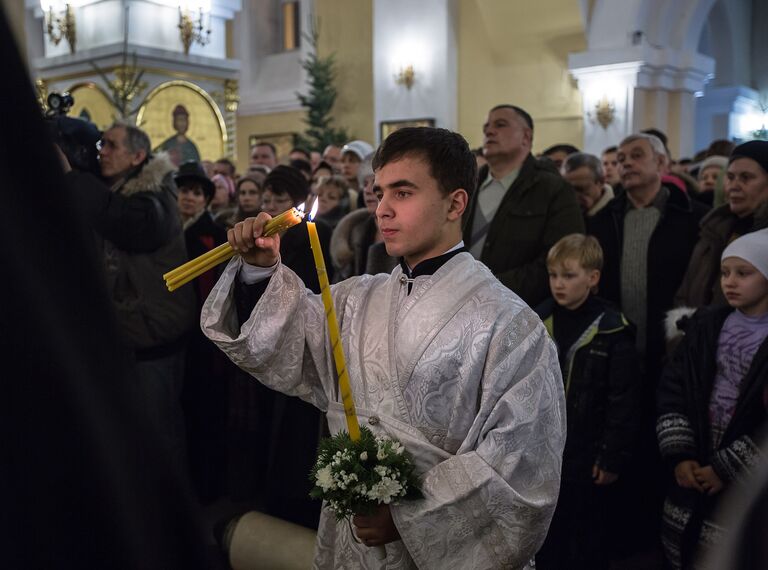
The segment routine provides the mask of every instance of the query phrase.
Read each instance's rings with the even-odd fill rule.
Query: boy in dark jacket
[[[562,238],[548,251],[547,262],[552,297],[539,306],[537,311],[557,346],[565,386],[567,411],[567,438],[564,452],[559,502],[546,540],[536,559],[537,569],[608,568],[610,555],[608,532],[610,527],[609,502],[610,487],[618,478],[629,456],[639,422],[637,400],[639,389],[637,358],[633,332],[623,315],[593,295],[599,282],[603,259],[601,248],[595,237],[572,233]]]
[[[695,313],[685,325],[685,335],[663,375],[659,386],[657,432],[661,454],[674,470],[674,482],[670,486],[664,506],[662,541],[670,568],[693,568],[696,557],[719,542],[726,530],[712,520],[712,514],[723,492],[733,482],[750,474],[763,455],[757,444],[765,427],[768,380],[768,229],[748,234],[732,242],[724,251],[721,258],[721,285],[729,307],[705,307]]]

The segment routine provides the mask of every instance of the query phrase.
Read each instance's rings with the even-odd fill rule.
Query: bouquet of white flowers
[[[375,436],[368,428],[363,426],[359,440],[353,441],[347,432],[343,431],[330,438],[325,438],[320,442],[317,461],[310,474],[310,479],[315,486],[309,494],[314,498],[325,500],[327,507],[331,509],[338,520],[346,519],[355,514],[370,514],[380,504],[394,504],[403,499],[421,498],[411,456],[398,441],[388,438]]]

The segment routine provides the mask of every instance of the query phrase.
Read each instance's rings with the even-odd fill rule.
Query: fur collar
[[[595,215],[607,205],[615,196],[613,188],[608,184],[603,184],[603,192],[600,198],[592,207],[587,213],[587,216],[590,217]]]
[[[666,340],[669,342],[679,340],[684,334],[684,328],[681,328],[683,321],[687,319],[696,312],[697,309],[692,307],[681,307],[670,310],[666,313],[665,324]]]
[[[162,191],[164,178],[176,169],[166,153],[156,153],[152,157],[137,173],[123,182],[119,189],[120,192],[125,195],[130,195],[141,192],[158,192]]]

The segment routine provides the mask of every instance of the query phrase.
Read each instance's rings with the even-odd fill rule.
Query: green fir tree
[[[308,126],[304,134],[298,134],[294,136],[294,145],[322,152],[326,146],[330,144],[340,146],[349,141],[350,137],[344,128],[334,128],[331,112],[337,96],[337,91],[334,85],[335,75],[335,54],[322,58],[318,56],[319,25],[313,20],[311,31],[304,34],[312,49],[308,57],[301,62],[303,69],[308,73],[309,94],[296,93],[301,104],[307,111],[307,117],[303,120]]]

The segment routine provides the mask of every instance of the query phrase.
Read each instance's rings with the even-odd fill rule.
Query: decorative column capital
[[[660,89],[668,91],[683,91],[693,93],[700,93],[706,84],[714,77],[715,63],[712,58],[698,53],[642,45],[616,50],[595,50],[569,54],[569,69],[575,78],[580,81],[596,75],[603,78],[613,76],[622,80],[625,84],[642,89]]]

